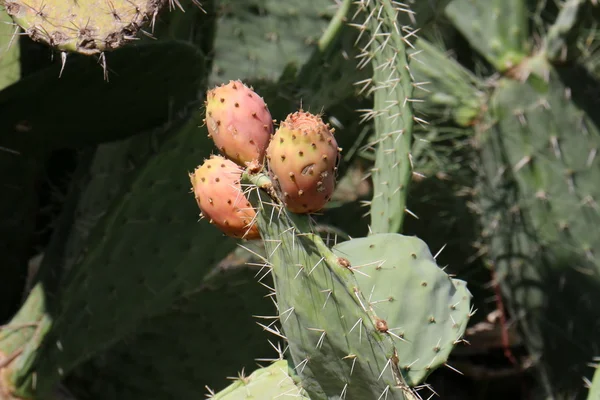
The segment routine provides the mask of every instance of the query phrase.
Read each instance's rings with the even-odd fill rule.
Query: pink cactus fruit
[[[240,81],[236,80],[207,91],[205,122],[210,136],[221,153],[239,165],[245,167],[252,163],[251,165],[260,167],[263,163],[266,150],[274,130],[272,117],[264,100],[250,88]]]
[[[260,234],[255,221],[256,212],[242,191],[241,182],[242,169],[232,161],[220,156],[213,155],[194,171],[190,176],[195,198],[203,216],[228,236],[250,240],[260,238]]]
[[[332,196],[335,186],[337,166],[340,150],[333,134],[334,130],[322,121],[321,117],[303,111],[299,111],[289,115],[275,133],[267,151],[267,157],[270,174],[274,185],[286,207],[292,212],[302,214],[317,212],[323,208]]]

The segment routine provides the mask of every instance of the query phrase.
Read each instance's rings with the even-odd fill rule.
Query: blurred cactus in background
[[[0,220],[0,399],[152,400],[213,398],[218,399],[418,399],[437,394],[450,399],[596,399],[599,375],[590,366],[600,354],[600,211],[600,161],[598,31],[600,7],[594,0],[406,0],[313,0],[302,2],[268,0],[54,1],[4,0],[0,17],[0,128],[1,201],[5,202]]]

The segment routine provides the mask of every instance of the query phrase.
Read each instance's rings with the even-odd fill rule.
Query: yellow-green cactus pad
[[[33,40],[45,43],[61,51],[74,52],[85,54],[94,54],[122,47],[126,43],[134,39],[140,28],[149,21],[154,19],[158,12],[167,0],[60,0],[56,1],[42,0],[29,0],[25,1],[13,0],[4,0],[4,5],[8,13],[13,19]]]

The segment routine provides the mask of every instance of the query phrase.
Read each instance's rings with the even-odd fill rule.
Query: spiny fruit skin
[[[221,156],[214,155],[207,160],[190,175],[195,198],[203,216],[209,219],[211,223],[217,227],[227,235],[233,237],[251,240],[261,238],[255,220],[256,212],[242,191],[241,182],[242,169],[233,162]]]
[[[206,117],[205,121],[209,134],[215,144],[222,154],[236,163],[244,167],[251,163],[262,165],[267,147],[272,137],[274,129],[272,116],[264,100],[250,88],[240,81],[236,80],[207,91],[206,110]]]
[[[302,111],[299,111],[289,115],[276,132],[267,150],[267,156],[269,167],[269,172],[274,182],[274,186],[278,190],[287,209],[295,213],[303,214],[316,212],[322,209],[330,199],[335,187],[337,165],[340,152],[332,130],[319,116]]]

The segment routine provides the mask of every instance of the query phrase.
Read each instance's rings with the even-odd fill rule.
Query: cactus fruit
[[[133,40],[141,27],[149,21],[153,21],[161,8],[166,4],[166,0],[117,0],[107,1],[103,0],[63,1],[31,0],[25,2],[17,0],[7,0],[2,3],[13,20],[34,40],[45,43],[59,50],[67,52],[75,52],[88,55],[100,53],[104,51],[116,49]]]
[[[206,110],[206,117],[205,121],[209,134],[215,144],[222,154],[241,166],[245,166],[250,163],[262,165],[267,147],[272,136],[274,128],[270,112],[264,100],[250,88],[240,81],[236,80],[207,91]]]
[[[229,236],[251,240],[261,238],[254,221],[256,213],[242,191],[240,182],[242,171],[240,167],[233,162],[220,156],[213,155],[194,171],[190,176],[196,201],[204,217],[209,218],[211,223]]]
[[[289,115],[276,132],[267,150],[267,156],[269,169],[274,185],[287,209],[295,213],[312,213],[321,210],[330,199],[335,187],[337,165],[339,158],[340,149],[333,134],[334,130],[322,121],[321,117],[303,111],[299,111]]]

